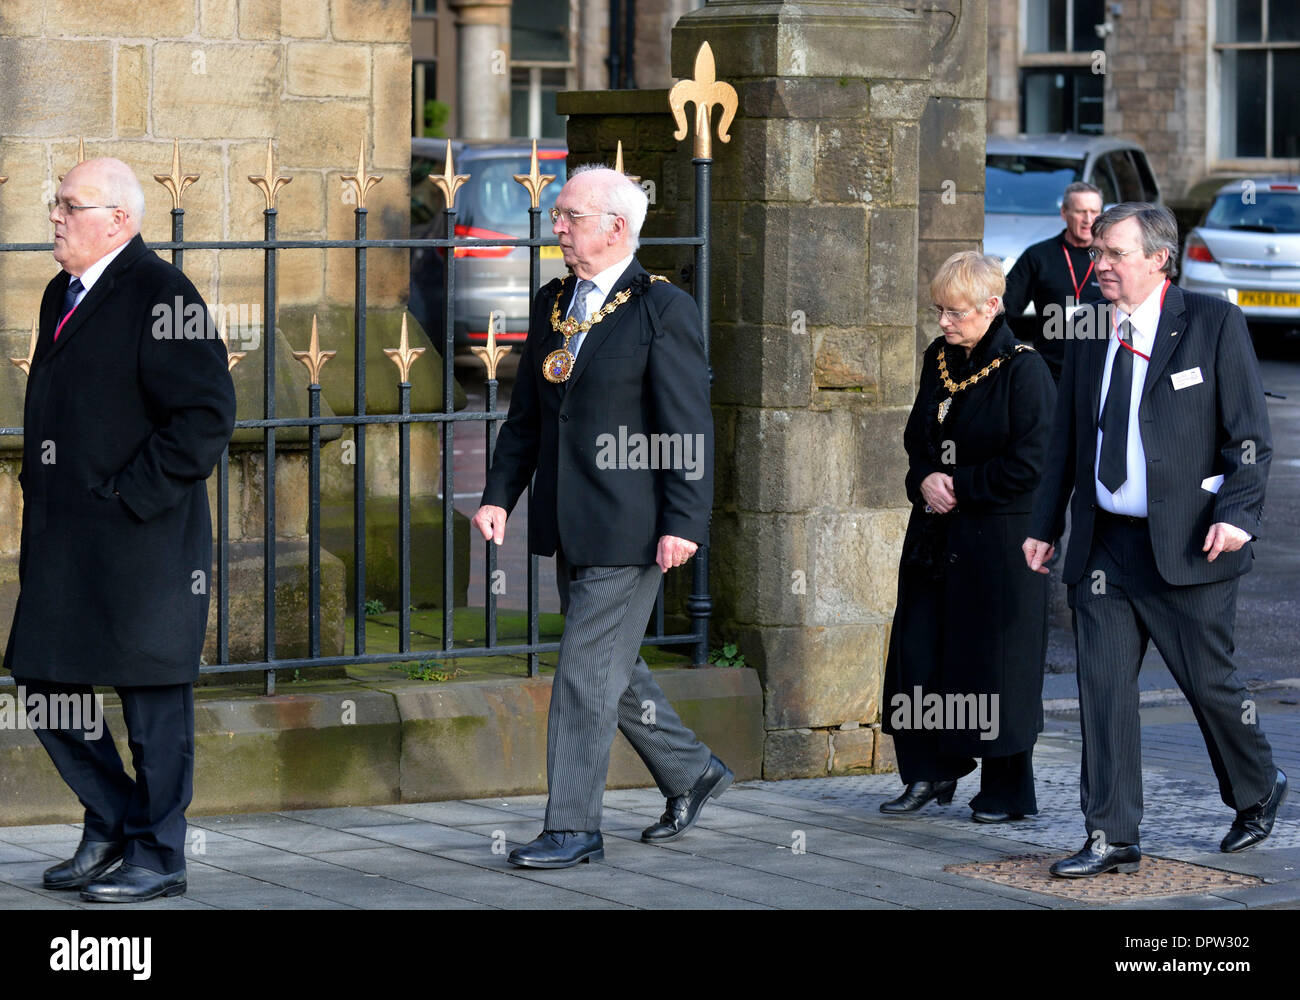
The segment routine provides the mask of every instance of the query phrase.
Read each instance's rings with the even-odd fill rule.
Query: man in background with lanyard
[[[1065,229],[1054,237],[1029,247],[1018,259],[1008,275],[1004,302],[1007,316],[1013,320],[1021,315],[1029,302],[1033,302],[1036,314],[1031,342],[1047,362],[1054,379],[1059,383],[1063,363],[1068,320],[1079,306],[1102,301],[1103,297],[1094,266],[1088,254],[1092,241],[1092,225],[1102,210],[1102,198],[1100,190],[1089,183],[1075,182],[1067,186],[1063,194],[1061,214],[1066,224]]]
[[[1232,659],[1238,579],[1252,567],[1251,541],[1259,535],[1271,447],[1263,387],[1241,309],[1219,298],[1184,291],[1170,283],[1178,244],[1177,224],[1169,210],[1144,203],[1123,203],[1107,211],[1093,224],[1095,268],[1108,304],[1093,306],[1092,329],[1107,331],[1101,339],[1078,339],[1066,353],[1047,468],[1035,499],[1023,550],[1030,570],[1045,573],[1071,497],[1072,535],[1062,570],[1074,616],[1083,753],[1080,794],[1088,838],[1082,850],[1050,868],[1060,878],[1137,871],[1142,803],[1138,674],[1148,641],[1153,641],[1193,709],[1219,783],[1221,799],[1237,814],[1219,849],[1227,854],[1244,850],[1268,838],[1287,789]]]

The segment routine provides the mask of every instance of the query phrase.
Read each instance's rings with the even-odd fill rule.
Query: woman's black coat
[[[1042,726],[1041,686],[1046,644],[1047,577],[1028,570],[1021,550],[1034,491],[1046,463],[1056,391],[1046,363],[1034,350],[1018,348],[1006,321],[998,318],[967,359],[961,347],[946,347],[949,375],[958,383],[1001,355],[1004,363],[980,381],[954,394],[945,421],[935,421],[939,403],[949,395],[941,384],[937,360],[945,339],[937,338],[925,352],[919,390],[903,439],[910,460],[905,489],[913,507],[903,547],[898,594],[886,671],[883,728],[890,733],[915,730],[915,688],[926,694],[959,695],[998,696],[995,728],[982,728],[968,718],[966,728],[934,731],[944,751],[979,757],[1012,755],[1032,747]],[[957,507],[946,515],[926,512],[919,484],[934,471],[952,475]]]
[[[40,311],[40,334],[26,389],[22,473],[23,515],[19,597],[3,665],[19,678],[96,685],[137,686],[179,684],[196,680],[206,624],[212,565],[212,538],[206,482],[230,437],[235,417],[235,397],[222,342],[215,338],[202,298],[183,273],[156,256],[137,235],[96,281],[53,341],[69,274],[60,273],[47,286]]]

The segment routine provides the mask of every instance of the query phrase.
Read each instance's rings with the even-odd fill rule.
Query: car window
[[[1137,169],[1142,188],[1142,200],[1156,204],[1159,200],[1159,190],[1145,154],[1136,150],[1129,150],[1130,154]]]
[[[1119,150],[1106,154],[1105,158],[1115,179],[1119,201],[1136,202],[1145,200],[1144,190],[1137,172],[1127,150]]]
[[[472,176],[465,186],[466,194],[464,203],[460,208],[464,224],[501,232],[518,230],[522,235],[527,235],[530,201],[528,191],[514,179],[515,175],[529,173],[530,158],[524,154],[518,157],[499,157],[478,159],[468,163],[464,169]],[[556,179],[541,190],[540,204],[543,214],[543,231],[550,225],[545,215],[553,205],[565,180],[565,160],[551,159],[541,167],[542,172],[555,175]]]
[[[1054,215],[1060,212],[1062,193],[1068,184],[1081,178],[1083,161],[1070,158],[990,153],[986,158],[985,212],[992,213]]]
[[[1300,194],[1273,192],[1247,189],[1243,192],[1228,192],[1218,195],[1202,224],[1208,228],[1281,233],[1300,233]]]
[[[411,223],[418,227],[426,227],[439,217],[446,205],[440,188],[435,185],[430,178],[441,175],[443,168],[442,162],[422,157],[413,158],[411,174]]]
[[[1093,166],[1092,175],[1086,179],[1102,192],[1103,205],[1108,206],[1115,204],[1122,200],[1118,195],[1118,190],[1107,161],[1107,157],[1098,157]]]

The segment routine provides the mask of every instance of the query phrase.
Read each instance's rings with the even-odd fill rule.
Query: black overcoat
[[[235,397],[222,342],[214,338],[202,298],[184,274],[149,250],[137,234],[94,283],[54,341],[53,336],[70,276],[62,272],[48,284],[41,304],[39,337],[26,389],[21,480],[24,499],[19,596],[3,665],[17,676],[58,682],[121,686],[180,684],[196,680],[206,626],[212,562],[212,534],[205,482],[229,440],[235,419]],[[186,339],[185,308],[193,321]]]
[[[949,394],[941,388],[937,359],[944,339],[938,337],[925,352],[917,397],[904,433],[909,462],[905,488],[913,506],[903,546],[896,611],[890,641],[882,715],[885,732],[897,732],[892,722],[899,693],[914,701],[917,686],[927,694],[983,696],[990,708],[997,693],[996,739],[980,738],[994,729],[972,725],[934,730],[945,751],[979,757],[1009,755],[1031,748],[1042,725],[1041,687],[1046,645],[1047,577],[1028,570],[1021,550],[1033,495],[1047,460],[1056,391],[1048,367],[1035,350],[1017,349],[1011,329],[999,318],[976,346],[968,363],[959,347],[945,350],[950,372],[958,382],[1000,355],[1005,359],[992,374],[952,396],[951,408],[942,424],[936,423],[937,406]],[[933,471],[951,474],[958,506],[946,516],[926,512],[919,484]]]
[[[700,316],[694,299],[668,282],[651,282],[647,273],[634,258],[612,289],[607,302],[626,289],[634,294],[586,334],[569,380],[552,384],[542,376],[542,359],[563,346],[563,336],[551,328],[552,309],[564,317],[577,283],[572,275],[544,286],[536,297],[507,420],[499,434],[481,502],[511,511],[535,474],[528,521],[530,552],[548,557],[561,548],[570,566],[654,564],[659,538],[667,534],[703,544],[707,543],[713,484],[713,425]]]

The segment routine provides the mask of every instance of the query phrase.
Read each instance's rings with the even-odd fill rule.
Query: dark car
[[[529,248],[502,246],[457,247],[453,298],[454,342],[457,351],[486,342],[489,326],[495,319],[498,342],[521,344],[526,337],[529,314]],[[513,178],[517,174],[529,174],[532,140],[451,141],[454,172],[470,177],[455,194],[455,235],[473,238],[529,238],[529,197],[527,190]],[[445,201],[440,188],[430,179],[444,173],[447,140],[415,138],[412,142],[411,231],[415,238],[444,238]],[[421,248],[412,251],[409,308],[440,350],[445,341],[445,249]],[[562,140],[537,140],[540,173],[556,176],[541,192],[541,236],[553,240],[549,213],[566,178],[567,148]],[[540,247],[542,284],[566,272],[558,245]]]

